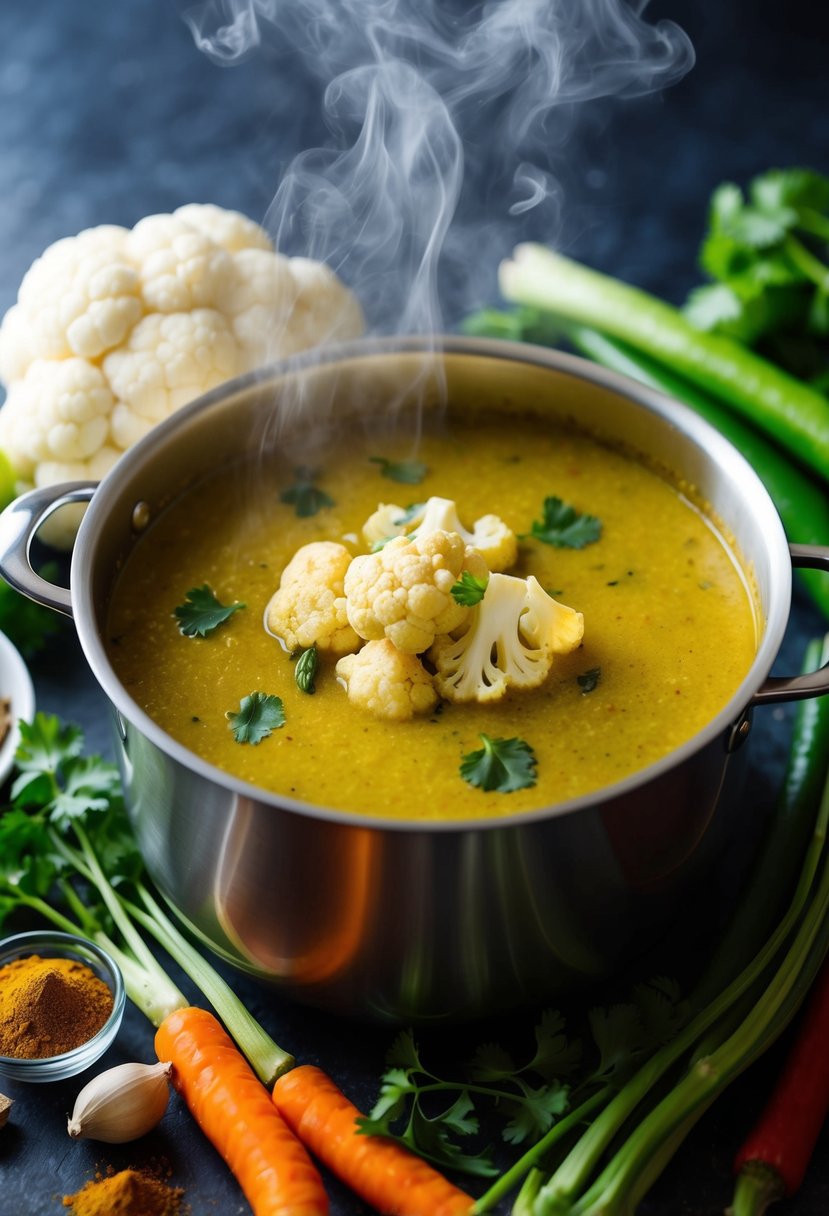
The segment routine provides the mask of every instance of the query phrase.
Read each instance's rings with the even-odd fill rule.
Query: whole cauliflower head
[[[568,653],[580,645],[583,635],[583,615],[549,597],[533,575],[523,579],[496,572],[490,576],[483,598],[470,612],[466,628],[452,636],[438,637],[428,654],[436,669],[435,684],[439,693],[447,700],[488,702],[501,699],[510,687],[529,689],[540,686],[550,673],[555,655]]]
[[[24,377],[10,386],[7,401],[0,412],[0,445],[21,475],[30,478],[40,461],[85,461],[107,444],[110,430],[110,418],[115,399],[108,383],[100,368],[81,358],[74,357],[62,360],[37,359],[29,367]]]
[[[359,636],[367,640],[389,639],[400,650],[414,654],[427,650],[437,635],[454,631],[466,620],[469,609],[452,598],[452,588],[465,568],[479,574],[487,570],[478,555],[468,549],[462,537],[456,533],[436,532],[426,537],[409,541],[404,537],[396,538],[378,552],[355,557],[348,569],[344,584],[349,622]]]
[[[174,211],[173,215],[200,232],[229,253],[237,253],[245,249],[273,250],[273,244],[266,231],[258,224],[238,211],[226,209],[213,204],[201,204],[194,203],[181,206]]]
[[[501,572],[513,565],[517,558],[517,539],[513,531],[495,514],[484,515],[474,523],[471,530],[466,529],[459,518],[457,506],[454,500],[433,496],[416,508],[405,508],[392,504],[380,504],[363,526],[363,534],[369,545],[378,546],[391,537],[398,535],[421,538],[437,531],[455,532],[463,538],[467,546],[481,555],[490,571]]]
[[[222,313],[205,308],[181,313],[152,313],[141,320],[122,347],[108,354],[103,361],[103,370],[118,403],[113,409],[112,436],[117,446],[125,448],[146,433],[151,424],[162,420],[204,391],[204,385],[215,385],[233,376],[240,368],[237,346]]]
[[[128,235],[126,245],[128,254],[138,269],[143,297],[149,309],[164,313],[180,313],[194,309],[218,307],[228,289],[233,275],[233,258],[201,231],[175,215],[155,215],[143,218]]]
[[[78,356],[93,359],[119,344],[144,312],[139,274],[125,252],[127,230],[111,226],[89,229],[72,238],[65,238],[54,243],[33,264],[22,280],[18,295],[18,314],[11,320],[25,326],[27,352],[31,358],[62,359]],[[25,370],[9,364],[9,355],[3,355],[0,372],[5,380],[9,372]]]
[[[266,608],[265,621],[268,631],[277,637],[290,652],[315,645],[321,650],[341,655],[357,649],[361,641],[349,623],[343,589],[344,578],[353,558],[347,548],[337,542],[321,541],[310,543],[300,548],[283,570],[279,588],[272,596]]]
[[[366,709],[378,717],[394,721],[407,721],[417,714],[431,712],[438,700],[431,677],[416,655],[399,650],[389,638],[367,642],[358,653],[346,655],[337,662],[336,673],[345,686],[351,702]]]
[[[0,327],[0,380],[8,401],[0,412],[0,444],[12,464],[21,492],[67,463],[76,468],[100,451],[124,451],[171,413],[229,378],[258,367],[268,357],[279,358],[332,339],[351,338],[362,332],[363,316],[357,300],[331,270],[313,261],[277,254],[266,231],[242,214],[207,204],[187,204],[173,214],[146,216],[131,229],[105,224],[55,242],[33,263]],[[92,464],[79,470],[80,479],[94,479]],[[39,391],[46,384],[46,400],[39,403]],[[55,393],[61,402],[55,423]],[[51,365],[68,364],[58,373]]]

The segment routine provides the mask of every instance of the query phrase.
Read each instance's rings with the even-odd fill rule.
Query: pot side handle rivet
[[[131,519],[132,528],[135,532],[140,533],[146,529],[151,520],[151,510],[149,504],[144,501],[139,501],[133,508]]]

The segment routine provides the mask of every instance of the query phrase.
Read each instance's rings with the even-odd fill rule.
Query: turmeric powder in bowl
[[[113,1009],[113,995],[107,985],[85,963],[73,958],[45,958],[35,954],[6,963],[0,970],[0,1055],[31,1059],[58,1055],[75,1050],[94,1036],[105,1024]]]
[[[16,935],[0,943],[0,1073],[17,1081],[41,1081],[62,1079],[88,1068],[108,1048],[119,1028],[125,1005],[125,991],[121,973],[110,956],[93,942],[71,934],[48,931],[35,931]]]

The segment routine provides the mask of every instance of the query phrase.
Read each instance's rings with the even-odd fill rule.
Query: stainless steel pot
[[[302,1000],[344,1012],[390,1020],[460,1018],[547,996],[617,970],[629,956],[659,935],[683,902],[702,889],[738,824],[738,789],[753,706],[829,692],[829,670],[792,678],[769,676],[790,612],[792,564],[829,570],[829,549],[789,545],[765,488],[739,453],[696,414],[659,394],[574,357],[527,346],[447,338],[436,356],[425,341],[399,340],[360,344],[291,360],[223,386],[178,412],[127,453],[99,486],[76,483],[33,492],[17,500],[0,516],[0,573],[29,597],[73,616],[86,658],[112,705],[127,803],[148,868],[164,894],[205,943],[239,967],[275,982]],[[440,408],[465,401],[561,416],[628,446],[695,486],[733,537],[758,587],[765,627],[755,661],[741,686],[708,727],[664,759],[601,793],[495,821],[433,824],[352,815],[275,796],[234,779],[199,759],[162,732],[128,696],[110,665],[102,641],[111,586],[128,554],[152,519],[179,492],[217,464],[274,441],[290,445],[296,432],[382,413],[410,422],[418,408]],[[29,556],[33,536],[49,514],[71,502],[89,503],[72,554],[70,589],[55,588],[33,572]]]

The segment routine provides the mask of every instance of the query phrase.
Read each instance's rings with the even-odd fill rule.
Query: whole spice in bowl
[[[68,958],[44,958],[35,954],[12,961],[0,969],[0,1055],[30,1059],[60,1055],[74,1050],[88,1041],[104,1026],[113,1009],[113,994],[105,982],[80,960]]]
[[[122,1019],[126,997],[123,978],[115,962],[96,943],[71,933],[40,930],[17,934],[0,942],[0,1074],[17,1081],[45,1081],[63,1079],[86,1069],[100,1057],[114,1039]]]

